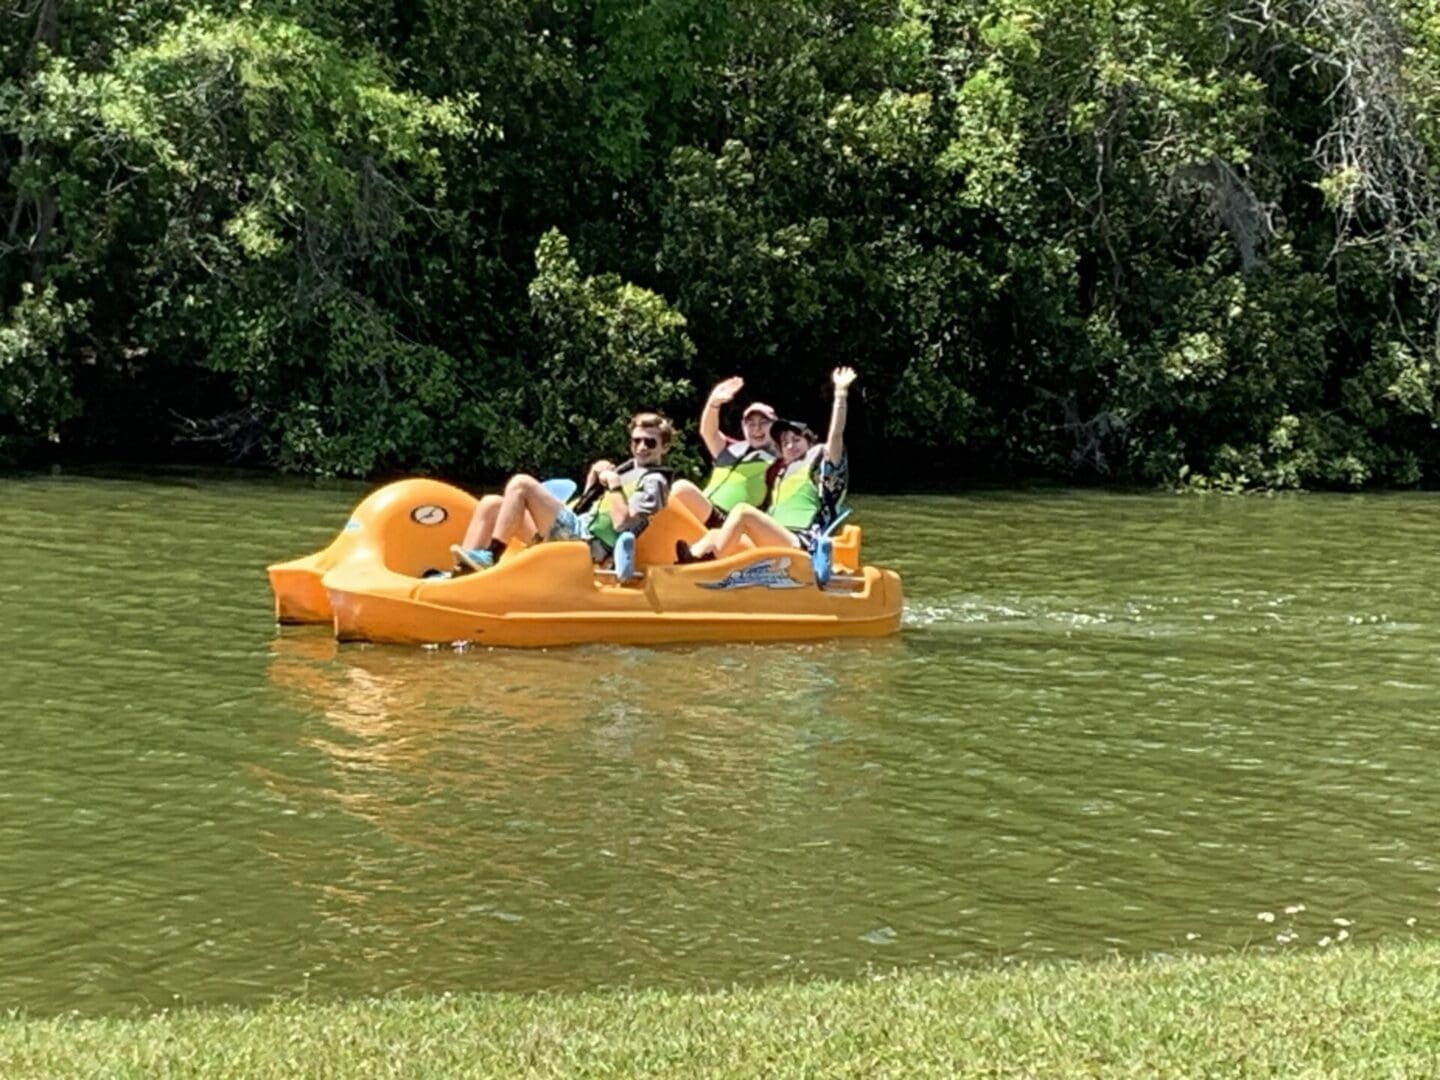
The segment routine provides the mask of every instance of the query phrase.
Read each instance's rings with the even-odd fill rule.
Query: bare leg
[[[481,536],[492,536],[500,535],[495,527],[500,507],[503,500],[501,495],[491,494],[482,497],[472,515],[461,544],[464,548],[473,549],[484,546],[480,541]],[[527,530],[518,537],[528,543],[539,531],[528,512],[520,523]]]
[[[481,535],[488,537],[493,535],[495,523],[502,500],[501,496],[492,494],[481,498],[473,513],[462,541],[462,546],[468,549],[475,549],[483,546],[480,542]]]
[[[714,554],[723,548],[733,543],[743,527],[743,515],[751,508],[743,504],[731,511],[719,528],[707,530],[704,536],[690,545],[691,553],[698,557]]]
[[[763,512],[756,510],[747,517],[743,528],[732,544],[720,549],[719,554],[726,556],[734,554],[742,550],[758,547],[784,547],[797,548],[801,546],[800,541],[792,531],[780,525]]]
[[[513,477],[508,483],[497,513],[488,533],[482,529],[477,539],[477,546],[486,546],[496,537],[509,538],[524,524],[530,530],[530,535],[548,533],[557,516],[564,506],[533,477],[521,474]]]
[[[692,556],[698,559],[708,555],[712,555],[716,547],[716,537],[719,530],[707,530],[703,536],[688,545],[688,550]],[[682,551],[682,561],[685,561],[683,557],[683,548]]]
[[[741,539],[748,538],[757,546],[799,547],[799,543],[793,533],[776,523],[767,515],[752,506],[741,504],[730,513],[721,527],[710,531],[691,546],[692,553],[699,557],[712,552],[723,556],[741,549]]]
[[[675,480],[670,493],[670,500],[683,506],[702,526],[706,523],[714,507],[698,486],[686,479]]]

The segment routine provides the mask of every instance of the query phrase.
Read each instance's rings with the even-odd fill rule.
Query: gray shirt
[[[634,492],[628,501],[628,510],[631,518],[645,520],[665,506],[668,500],[670,484],[665,475],[654,471],[645,471],[642,467],[636,466],[620,476],[622,484],[627,485],[633,482],[637,473],[643,473]]]

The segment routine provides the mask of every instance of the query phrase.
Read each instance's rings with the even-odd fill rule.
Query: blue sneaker
[[[617,579],[621,584],[632,580],[635,575],[635,552],[636,538],[633,533],[627,531],[619,534],[614,550],[613,558]]]
[[[457,558],[457,568],[465,567],[472,571],[491,568],[495,561],[493,553],[487,549],[468,549],[456,544],[450,546],[450,550]]]
[[[833,539],[828,536],[820,536],[815,542],[811,552],[812,567],[817,585],[823,589],[830,580],[833,568]]]

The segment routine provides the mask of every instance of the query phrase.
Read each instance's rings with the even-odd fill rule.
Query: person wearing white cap
[[[743,440],[730,439],[720,429],[720,412],[744,386],[744,379],[734,375],[713,387],[702,411],[699,428],[701,437],[715,465],[703,489],[686,480],[676,480],[671,493],[674,500],[684,506],[707,528],[717,527],[731,510],[742,504],[760,506],[766,498],[767,472],[777,456],[770,435],[770,427],[776,418],[776,412],[770,405],[756,401],[747,406],[742,415]]]
[[[852,368],[841,366],[832,371],[834,398],[829,431],[823,443],[803,421],[775,420],[771,429],[781,450],[780,463],[775,466],[770,498],[765,511],[743,504],[729,514],[723,524],[692,544],[677,541],[676,556],[680,564],[732,554],[740,549],[742,539],[758,546],[788,546],[810,552],[839,520],[848,487],[848,461],[843,442],[848,410],[848,390],[858,376]]]

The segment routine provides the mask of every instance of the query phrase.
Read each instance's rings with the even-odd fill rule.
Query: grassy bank
[[[713,994],[622,992],[561,996],[472,995],[327,1004],[291,1002],[253,1010],[194,1010],[134,1020],[15,1018],[0,1024],[0,1076],[419,1077],[432,1076],[1107,1076],[1440,1076],[1440,945],[1409,944],[1374,951],[1350,948],[1323,953],[1035,967],[968,974],[895,976],[861,982],[788,985]]]

